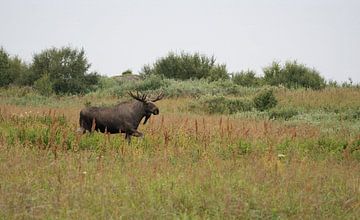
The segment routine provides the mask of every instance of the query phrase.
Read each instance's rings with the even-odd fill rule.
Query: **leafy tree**
[[[38,54],[34,54],[33,61],[31,68],[31,73],[29,76],[28,81],[33,83],[42,78],[45,74],[49,74],[49,79],[52,84],[52,90],[58,94],[64,94],[69,93],[73,94],[86,92],[94,89],[100,79],[97,73],[88,73],[90,66],[88,62],[83,49],[79,50],[68,47],[56,48],[47,49]]]
[[[320,75],[318,71],[314,69],[311,69],[302,64],[299,64],[295,61],[287,61],[283,67],[278,62],[273,62],[272,65],[263,69],[265,75],[264,79],[267,84],[274,85],[283,85],[288,88],[293,88],[302,87],[306,88],[319,89],[324,88],[325,84],[325,80]]]
[[[278,85],[285,79],[283,79],[281,71],[282,71],[282,68],[279,62],[275,62],[275,60],[270,66],[263,68],[264,76],[264,80],[267,84],[272,85]]]
[[[40,94],[45,95],[47,96],[52,94],[53,92],[52,83],[50,79],[49,74],[45,73],[41,78],[36,81],[35,80],[34,86],[35,88]]]
[[[213,57],[208,57],[204,55],[200,55],[199,53],[191,54],[182,52],[180,55],[174,53],[170,53],[165,57],[161,58],[154,63],[153,66],[147,65],[144,66],[141,72],[142,75],[152,75],[150,74],[160,75],[169,78],[184,80],[189,79],[207,79],[211,81],[215,81],[221,79],[225,79],[229,78],[225,65],[216,64],[216,59],[212,56]]]
[[[233,82],[236,84],[247,87],[252,87],[260,85],[260,78],[256,77],[256,75],[255,71],[251,70],[247,70],[247,71],[242,70],[240,73],[235,73],[232,78]]]
[[[4,86],[8,85],[14,81],[13,77],[10,73],[10,69],[9,56],[7,52],[2,48],[0,48],[0,85],[1,87]]]
[[[24,63],[21,59],[16,56],[15,57],[11,57],[3,48],[0,48],[0,86],[6,86],[12,84],[21,84],[21,81],[29,70],[28,65]]]
[[[24,85],[28,84],[26,82],[27,76],[28,76],[30,71],[29,69],[29,65],[22,61],[19,57],[15,56],[16,57],[10,57],[9,61],[10,67],[9,72],[10,70],[10,74],[14,77],[14,79],[13,83],[17,85]]]

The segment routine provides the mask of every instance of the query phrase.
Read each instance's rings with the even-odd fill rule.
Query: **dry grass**
[[[7,219],[93,219],[126,218],[145,219],[202,218],[230,219],[234,218],[257,219],[315,219],[358,219],[360,215],[360,164],[356,157],[357,148],[360,141],[359,131],[349,131],[340,127],[336,134],[325,131],[320,127],[306,123],[289,123],[282,121],[178,113],[179,109],[185,109],[188,99],[176,99],[159,101],[161,112],[160,116],[152,117],[148,124],[138,129],[145,133],[145,139],[134,139],[131,145],[127,145],[122,135],[112,135],[96,134],[80,136],[75,133],[77,126],[80,106],[58,108],[38,107],[23,107],[8,105],[0,105],[0,218]],[[287,96],[299,97],[295,92]],[[296,105],[302,105],[300,100],[295,100]],[[313,96],[311,91],[306,97]]]
[[[325,108],[325,109],[342,110],[349,108],[360,108],[360,88],[325,88],[327,89],[315,91],[311,90],[291,90],[285,89],[277,90],[276,94],[280,105],[289,107],[300,107],[308,109]]]

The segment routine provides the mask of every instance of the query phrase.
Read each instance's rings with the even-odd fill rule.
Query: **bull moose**
[[[143,124],[146,124],[152,113],[154,115],[159,115],[159,108],[153,103],[161,99],[165,96],[162,92],[156,97],[152,99],[148,97],[148,95],[137,92],[135,94],[129,91],[129,95],[136,100],[122,102],[118,104],[113,107],[91,107],[85,108],[80,111],[80,130],[84,133],[87,131],[91,132],[95,130],[99,131],[103,133],[107,132],[111,134],[120,133],[125,133],[125,138],[130,144],[131,136],[141,137],[144,135],[140,132],[137,129],[142,119],[145,117]]]

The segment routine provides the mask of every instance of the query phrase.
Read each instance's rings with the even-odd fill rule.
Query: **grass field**
[[[89,101],[95,105],[108,105],[119,101],[113,97],[79,96],[65,97],[40,97],[30,96],[26,99],[1,91],[0,100],[0,219],[109,219],[113,218],[140,219],[281,219],[360,219],[360,88],[334,88],[320,91],[278,89],[275,93],[279,103],[277,109],[295,109],[298,113],[290,119],[269,119],[267,112],[250,111],[229,115],[195,113],[188,107],[196,100],[189,98],[165,99],[158,102],[161,115],[152,117],[148,124],[139,128],[146,136],[142,139],[134,138],[129,146],[122,135],[107,135],[99,133],[80,135],[75,132],[78,126],[79,110]]]

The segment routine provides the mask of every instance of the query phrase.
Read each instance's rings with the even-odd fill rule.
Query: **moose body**
[[[146,95],[139,95],[138,92],[136,96],[132,93],[128,93],[136,100],[131,101],[123,102],[113,107],[90,107],[82,109],[80,113],[80,119],[79,121],[82,132],[91,131],[95,130],[99,131],[103,133],[107,132],[112,134],[119,133],[125,133],[125,137],[130,143],[131,136],[141,137],[144,135],[140,132],[137,129],[142,119],[145,117],[144,124],[145,124],[152,114],[155,115],[159,114],[159,109],[154,103],[154,102],[163,98],[162,94],[158,95],[156,99],[150,100],[147,99]]]

